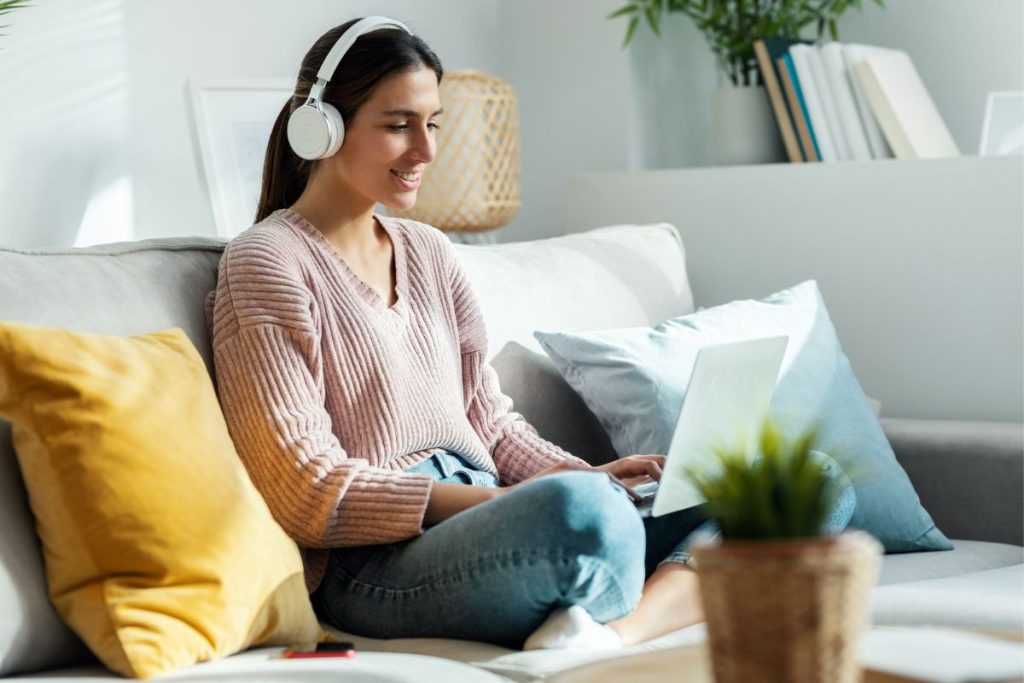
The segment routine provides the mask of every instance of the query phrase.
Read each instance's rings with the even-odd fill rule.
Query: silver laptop
[[[788,340],[786,335],[704,347],[698,353],[680,414],[667,456],[661,482],[649,482],[634,488],[643,497],[638,506],[642,516],[661,516],[705,502],[688,479],[686,471],[717,467],[716,454],[723,449],[755,452],[781,366]]]

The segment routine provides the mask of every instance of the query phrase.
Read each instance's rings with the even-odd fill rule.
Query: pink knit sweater
[[[326,565],[326,548],[399,542],[419,534],[432,483],[430,476],[402,472],[440,447],[457,452],[478,468],[497,474],[502,485],[515,483],[571,455],[543,439],[511,406],[486,358],[485,329],[473,293],[446,237],[436,229],[408,220],[379,217],[394,246],[397,300],[390,309],[376,291],[358,278],[324,236],[296,212],[279,210],[232,241],[223,253],[211,316],[218,392],[232,438],[249,473],[279,523],[303,550],[309,591],[318,587]]]

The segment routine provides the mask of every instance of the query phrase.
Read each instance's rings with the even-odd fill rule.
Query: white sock
[[[575,605],[565,609],[556,609],[525,642],[523,650],[548,649],[596,649],[607,650],[620,649],[624,646],[620,635],[612,627],[596,622],[582,606]]]

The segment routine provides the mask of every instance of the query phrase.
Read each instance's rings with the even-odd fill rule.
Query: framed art
[[[292,83],[281,80],[253,80],[230,83],[211,83],[191,79],[189,88],[194,122],[195,140],[218,235],[230,239],[252,225],[260,192],[264,155],[274,121],[292,92]]]
[[[1002,92],[990,92],[987,99],[984,121],[979,152],[980,156],[1017,155],[1024,154],[1024,91],[1004,91]]]

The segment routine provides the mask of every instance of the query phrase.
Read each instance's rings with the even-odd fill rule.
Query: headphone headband
[[[403,30],[412,36],[412,31],[404,24],[396,20],[381,16],[370,16],[360,20],[346,30],[332,48],[324,60],[317,74],[317,80],[326,82],[331,79],[338,65],[343,57],[359,37],[367,33],[385,28]]]

